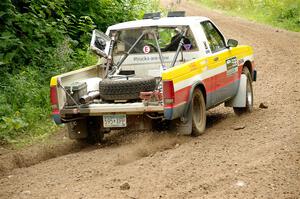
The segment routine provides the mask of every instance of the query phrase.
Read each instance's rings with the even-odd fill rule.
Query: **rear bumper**
[[[62,124],[64,122],[62,122],[60,114],[52,114],[52,118],[55,124],[58,125]]]
[[[133,115],[140,115],[146,112],[151,113],[149,112],[154,112],[163,113],[164,109],[162,105],[145,105],[145,104],[141,102],[137,102],[135,103],[128,103],[108,104],[92,104],[84,107],[76,108],[65,108],[61,110],[60,111],[61,116],[64,117],[72,115],[77,115],[77,114],[89,116],[100,116],[105,114],[124,113],[122,114]]]

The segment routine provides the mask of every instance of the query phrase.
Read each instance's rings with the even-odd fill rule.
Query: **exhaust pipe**
[[[82,96],[79,100],[80,104],[86,104],[91,101],[98,97],[100,97],[100,92],[98,91],[95,91],[91,92],[87,95]]]

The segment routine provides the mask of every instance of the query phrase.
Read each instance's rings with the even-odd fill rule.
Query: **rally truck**
[[[99,56],[99,62],[95,65],[52,77],[50,84],[50,94],[53,120],[58,124],[66,123],[68,130],[68,134],[71,139],[83,140],[93,143],[102,141],[104,135],[112,130],[125,128],[137,130],[146,129],[159,129],[163,127],[167,130],[174,131],[179,134],[196,136],[201,134],[205,131],[206,123],[206,111],[223,103],[228,107],[233,107],[234,112],[238,115],[253,111],[253,95],[252,82],[256,80],[256,71],[254,67],[253,49],[249,46],[243,45],[238,45],[238,41],[231,39],[227,40],[216,24],[208,18],[195,16],[191,17],[184,16],[184,12],[177,11],[168,13],[167,17],[161,17],[159,13],[145,14],[144,19],[126,22],[110,26],[105,33],[95,30],[93,31],[90,48],[94,52]]]

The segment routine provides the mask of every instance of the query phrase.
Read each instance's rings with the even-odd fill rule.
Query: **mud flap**
[[[172,132],[173,130],[176,134],[183,135],[191,135],[192,131],[192,112],[190,106],[189,107],[185,117],[183,117],[180,119],[172,120]]]
[[[86,138],[88,136],[87,129],[87,121],[84,119],[80,120],[78,120],[71,122],[67,123],[68,130],[68,134],[70,139],[79,139]]]
[[[241,74],[241,75],[240,81],[239,88],[236,95],[231,99],[230,100],[225,102],[225,106],[228,107],[246,107],[246,99],[247,81],[247,76],[245,74]]]

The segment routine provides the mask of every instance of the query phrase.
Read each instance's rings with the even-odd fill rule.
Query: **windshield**
[[[179,45],[182,35],[183,31],[182,27],[157,27],[155,28],[151,27],[146,28],[141,28],[121,30],[117,31],[117,37],[116,42],[114,48],[113,55],[122,55],[127,52],[132,46],[133,48],[129,54],[141,54],[158,53],[159,50],[157,46],[156,39],[157,38],[161,52],[169,52],[176,51]],[[197,50],[196,43],[189,28],[183,41],[184,43],[182,47],[182,51],[193,51]],[[135,42],[137,44],[134,46]]]

